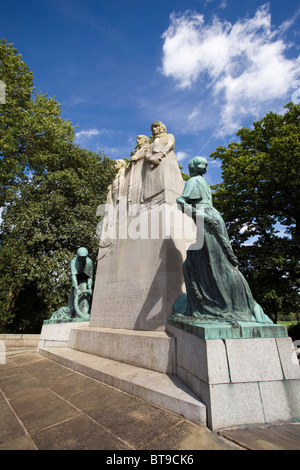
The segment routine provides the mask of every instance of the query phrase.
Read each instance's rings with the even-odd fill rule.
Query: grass
[[[299,323],[295,320],[293,321],[278,321],[277,324],[281,324],[287,326],[285,327],[289,327],[291,325]]]

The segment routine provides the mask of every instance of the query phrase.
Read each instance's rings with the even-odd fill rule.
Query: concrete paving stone
[[[51,361],[47,362],[43,357],[44,361],[35,362],[22,366],[22,369],[46,383],[53,383],[54,378],[56,380],[61,377],[68,375],[72,371],[55,363]]]
[[[76,409],[54,394],[54,393],[47,389],[42,389],[38,390],[34,390],[11,399],[10,402],[12,407],[30,434],[32,433],[57,423],[74,416],[80,413]]]
[[[70,397],[70,402],[74,404],[94,420],[137,449],[143,448],[148,442],[159,434],[164,432],[171,428],[182,420],[181,416],[172,413],[132,396],[114,389],[106,386],[106,390],[103,390],[103,386],[95,387]]]
[[[281,424],[277,426],[252,426],[235,429],[224,429],[220,432],[212,432],[208,428],[199,426],[178,415],[150,403],[80,374],[40,356],[34,351],[20,352],[8,357],[7,364],[0,366],[0,450],[26,450],[41,449],[62,450],[66,449],[141,450],[204,450],[256,449],[269,450],[274,449],[299,450],[300,436],[300,424]],[[47,370],[51,379],[47,380]]]
[[[28,348],[26,349],[17,349],[11,350],[9,348],[6,352],[8,361],[12,362],[13,364],[18,366],[22,366],[29,363],[38,362],[42,362],[43,358],[37,354],[35,349]]]
[[[18,367],[14,364],[11,362],[6,362],[6,364],[0,364],[0,378],[3,377],[14,374],[18,369]]]
[[[92,409],[97,406],[105,407],[109,401],[117,400],[116,394],[117,396],[118,391],[106,385],[99,383],[95,381],[93,385],[85,389],[73,394],[68,397],[68,401],[73,405],[86,412],[90,409]]]
[[[1,361],[0,368],[0,377],[6,374],[8,370],[15,369],[18,367],[15,363],[10,360],[10,357],[6,356],[8,355],[6,353],[5,361],[4,365]]]
[[[30,394],[35,391],[43,390],[43,386],[40,381],[36,378],[28,374],[24,371],[18,367],[11,375],[0,377],[0,387],[5,395],[9,400],[15,398],[21,397],[25,395],[29,392]]]
[[[12,439],[21,437],[26,434],[24,429],[18,419],[9,405],[2,394],[0,392],[0,445]]]
[[[39,450],[125,450],[132,450],[132,448],[124,442],[84,415],[82,414],[73,418],[33,434],[32,439]]]
[[[215,433],[211,432],[208,428],[196,426],[192,423],[186,422],[181,422],[176,426],[150,441],[143,449],[146,450],[222,450],[244,450],[242,447],[232,442],[226,440]]]
[[[19,437],[8,440],[1,444],[0,445],[0,450],[30,450],[37,450],[37,448],[30,436],[26,435]]]
[[[261,427],[257,427],[242,429],[244,428],[224,430],[219,434],[227,439],[237,442],[247,449],[254,450],[300,450],[300,423],[285,424]]]
[[[118,408],[120,397],[120,393],[125,394],[105,384],[94,381],[94,385],[82,391],[69,396],[68,401],[73,405],[88,414],[90,410],[92,410],[98,407],[105,410],[108,406],[114,406],[114,403]]]
[[[95,382],[94,380],[79,374],[69,371],[69,373],[63,376],[55,378],[55,381],[51,380],[52,381],[47,382],[48,387],[56,393],[66,399],[71,396],[89,388],[94,386]]]

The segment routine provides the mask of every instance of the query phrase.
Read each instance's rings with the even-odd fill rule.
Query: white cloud
[[[188,158],[188,154],[187,153],[183,151],[180,151],[176,153],[177,159],[177,161],[182,161]]]
[[[222,161],[216,160],[210,160],[209,163],[209,165],[215,168],[221,168],[222,163],[220,162]]]
[[[96,136],[100,134],[100,131],[97,129],[90,129],[88,130],[83,130],[75,133],[75,136],[77,140],[88,139],[92,137]]]
[[[75,106],[76,105],[83,103],[87,101],[86,99],[79,96],[77,97],[72,98],[72,102]]]
[[[214,18],[211,24],[205,24],[204,16],[190,11],[181,16],[171,15],[170,20],[170,25],[163,35],[163,55],[162,72],[165,76],[174,78],[180,89],[191,88],[200,82],[202,87],[206,83],[206,87],[210,92],[214,104],[219,106],[220,117],[218,134],[223,136],[235,133],[241,124],[242,117],[246,115],[259,116],[262,104],[280,99],[291,98],[291,89],[295,80],[300,76],[300,56],[295,59],[288,59],[285,54],[289,46],[280,38],[282,31],[290,25],[296,16],[290,21],[285,21],[277,31],[272,31],[271,18],[268,5],[264,5],[257,10],[254,17],[236,21],[234,24]],[[189,116],[190,120],[196,116],[195,111]]]
[[[223,9],[227,8],[227,0],[222,0],[221,3],[218,8]]]
[[[78,132],[75,133],[75,138],[76,138],[78,142],[85,142],[85,143],[90,139],[97,136],[101,136],[107,138],[111,138],[119,134],[119,131],[105,128],[98,129],[96,128],[91,128],[93,129],[82,130]]]
[[[198,109],[194,109],[194,110],[188,117],[189,120],[192,120],[199,116],[200,112]]]

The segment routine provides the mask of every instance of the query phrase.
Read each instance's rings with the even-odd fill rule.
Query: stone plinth
[[[79,351],[125,363],[151,370],[166,373],[171,375],[175,373],[175,339],[164,332],[160,331],[137,331],[117,329],[106,329],[87,327],[81,327],[72,330],[70,336],[69,347]]]
[[[159,240],[134,240],[128,239],[115,241],[114,248],[108,251],[105,257],[99,260],[92,306],[90,325],[92,327],[142,330],[165,330],[168,316],[172,310],[172,306],[178,295],[183,292],[183,279],[181,267],[183,262],[183,253],[186,249],[182,241],[176,241],[172,239]],[[178,248],[181,243],[182,249]]]
[[[229,331],[225,331],[225,339],[220,339],[221,334],[215,331],[215,339],[206,339],[202,337],[211,335],[212,331],[208,329],[207,334],[195,326],[188,332],[183,328],[179,328],[169,323],[167,331],[176,338],[177,376],[200,398],[207,408],[208,425],[213,431],[226,427],[262,423],[273,423],[277,421],[291,421],[300,419],[300,367],[293,359],[293,346],[291,338],[283,335],[281,329],[277,329],[278,337],[271,337],[272,326],[269,334],[265,331],[265,337],[241,337],[232,339],[227,337]]]
[[[18,348],[35,347],[37,346],[39,342],[40,336],[39,334],[0,334],[0,345],[4,346],[3,345],[7,348],[11,348],[18,347]],[[1,354],[1,349],[0,352]],[[1,365],[1,360],[0,363]]]
[[[63,320],[45,320],[41,331],[38,349],[46,347],[68,347],[70,337],[70,333],[72,329],[80,327],[88,326],[89,322],[87,321],[83,321],[77,317],[73,319]]]

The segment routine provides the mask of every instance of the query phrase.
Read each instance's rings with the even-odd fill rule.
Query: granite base
[[[63,320],[45,320],[41,331],[39,344],[37,348],[50,347],[68,347],[71,331],[72,330],[80,327],[84,327],[89,325],[89,321],[78,318]]]
[[[250,335],[250,330],[241,328],[233,328],[231,332],[227,329],[205,326],[193,326],[181,323],[179,327],[168,321],[167,332],[176,338],[176,374],[201,400],[207,406],[207,415],[208,425],[213,431],[226,427],[300,420],[300,365],[293,360],[294,350],[291,338],[283,335],[284,331],[269,325],[270,331],[264,325],[259,332],[265,336],[247,337],[240,336],[244,334]],[[277,331],[278,337],[272,337],[271,331]],[[234,337],[238,332],[242,334],[238,337]]]

